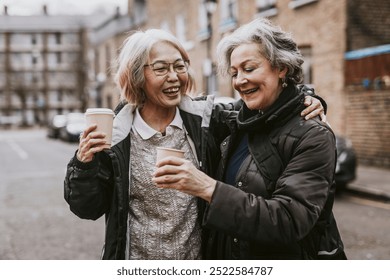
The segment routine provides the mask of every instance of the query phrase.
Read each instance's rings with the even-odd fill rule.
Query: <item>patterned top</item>
[[[131,133],[131,170],[129,222],[130,231],[130,259],[200,259],[201,233],[198,217],[197,198],[175,190],[157,188],[152,181],[152,174],[155,170],[156,154],[156,147],[160,146],[178,149],[185,151],[185,158],[197,164],[184,130],[182,124],[182,120],[177,110],[175,120],[167,127],[165,136],[151,128],[144,122],[137,109]]]

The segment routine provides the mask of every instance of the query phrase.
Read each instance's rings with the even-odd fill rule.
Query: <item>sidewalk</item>
[[[356,179],[347,185],[346,190],[385,201],[390,203],[390,170],[388,169],[379,168],[366,166],[358,166]]]

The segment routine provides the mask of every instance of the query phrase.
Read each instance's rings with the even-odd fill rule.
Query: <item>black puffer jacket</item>
[[[130,140],[130,130],[133,118],[134,107],[127,104],[118,109],[114,122],[113,145],[111,149],[96,154],[92,162],[86,163],[79,162],[75,155],[68,164],[64,185],[64,196],[70,207],[71,211],[81,218],[95,220],[105,215],[106,222],[105,243],[102,259],[124,259],[127,242],[127,220],[129,208],[128,198],[129,194],[129,165],[131,145]],[[218,115],[222,110],[233,109],[233,105],[222,105],[214,106],[212,97],[206,100],[194,101],[188,97],[184,97],[179,107],[185,129],[194,147],[201,169],[208,174],[213,174],[220,157],[218,141],[227,136],[228,130],[225,125],[215,125],[219,120]],[[199,199],[199,206],[201,212],[204,207],[203,202]],[[210,129],[217,135],[216,139],[210,135]]]
[[[207,258],[216,259],[311,259],[316,258],[321,244],[330,240],[320,240],[327,225],[336,233],[336,240],[330,246],[343,247],[332,213],[334,197],[334,175],[336,159],[335,136],[328,126],[316,119],[306,121],[300,116],[304,95],[298,88],[291,86],[286,89],[268,111],[262,115],[257,112],[253,113],[244,105],[239,114],[227,113],[227,121],[230,125],[232,135],[222,143],[222,161],[219,172],[219,179],[224,177],[228,159],[241,135],[247,134],[250,154],[239,169],[234,186],[218,182],[210,204],[207,207],[204,219],[204,225],[211,229],[207,247]],[[319,254],[327,254],[334,250],[325,244],[324,252]],[[268,145],[262,145],[263,141],[270,141]],[[275,175],[279,178],[274,181]]]

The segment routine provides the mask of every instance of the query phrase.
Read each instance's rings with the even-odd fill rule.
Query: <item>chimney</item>
[[[8,15],[8,6],[6,5],[4,5],[4,15]]]
[[[43,13],[44,15],[48,15],[47,5],[43,5]]]

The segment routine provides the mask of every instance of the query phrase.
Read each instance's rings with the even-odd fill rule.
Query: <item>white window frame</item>
[[[276,7],[277,0],[256,0],[256,5],[258,13],[255,15],[258,17],[271,17],[277,15],[278,11]]]
[[[318,0],[291,0],[288,6],[292,9],[296,9],[309,4],[316,2],[318,2]]]

